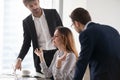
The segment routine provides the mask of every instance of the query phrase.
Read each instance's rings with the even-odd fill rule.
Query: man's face
[[[39,0],[33,0],[35,1],[28,2],[26,5],[27,8],[34,14],[35,14],[39,13],[40,9]]]
[[[82,32],[83,28],[83,25],[79,22],[77,21],[75,21],[73,22],[74,28],[78,33]]]

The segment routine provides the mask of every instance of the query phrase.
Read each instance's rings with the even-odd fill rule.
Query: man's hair
[[[29,2],[34,1],[36,0],[23,0],[24,5],[25,5]],[[38,1],[39,1],[40,0],[38,0]]]
[[[83,24],[84,26],[87,22],[91,21],[91,16],[90,16],[88,11],[82,8],[77,8],[74,10],[73,11],[70,16],[73,22],[76,21],[77,21]]]

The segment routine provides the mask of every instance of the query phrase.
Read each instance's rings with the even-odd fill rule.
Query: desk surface
[[[40,78],[29,76],[30,77],[25,77],[19,76],[15,77],[14,75],[8,74],[0,74],[0,80],[52,80],[50,79]]]

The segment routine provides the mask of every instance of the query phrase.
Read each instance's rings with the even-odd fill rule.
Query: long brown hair
[[[56,28],[57,31],[58,29],[58,31],[63,37],[63,41],[64,47],[65,47],[67,51],[71,52],[72,51],[75,55],[77,60],[78,56],[78,53],[76,49],[74,40],[73,35],[70,29],[66,27],[65,27],[60,26]]]

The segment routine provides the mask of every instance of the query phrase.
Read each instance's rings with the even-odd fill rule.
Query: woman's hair
[[[91,21],[91,17],[88,11],[82,8],[77,8],[74,10],[73,11],[70,16],[70,17],[74,23],[74,21],[77,21],[83,24],[84,25],[88,24],[86,23],[90,21]]]
[[[62,35],[63,41],[64,46],[68,52],[72,51],[75,55],[77,59],[78,55],[77,50],[76,49],[74,40],[73,35],[70,29],[66,27],[65,27],[60,26],[55,29],[58,30],[58,32]]]

